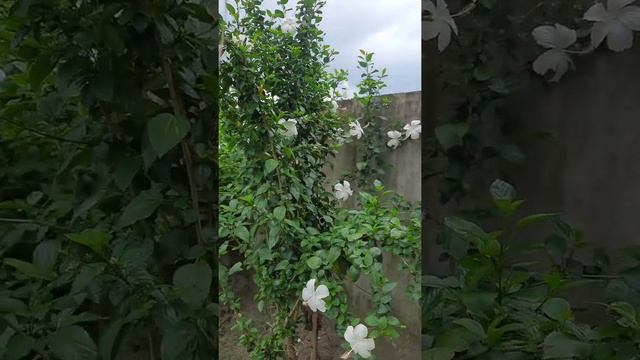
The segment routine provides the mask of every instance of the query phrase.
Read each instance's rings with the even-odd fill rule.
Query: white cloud
[[[421,0],[327,0],[323,15],[322,29],[326,34],[325,41],[340,53],[332,65],[336,68],[349,70],[349,83],[353,86],[359,82],[360,74],[357,69],[357,57],[360,49],[375,53],[374,60],[377,68],[387,68],[389,76],[386,80],[388,86],[384,92],[389,93],[421,90]],[[276,0],[265,0],[262,5],[272,9],[276,8]],[[290,1],[288,7],[295,7],[295,1]]]

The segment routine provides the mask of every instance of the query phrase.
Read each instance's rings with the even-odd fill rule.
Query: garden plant
[[[0,1],[0,358],[9,360],[208,359],[217,358],[216,230],[217,76],[217,11],[213,2],[169,0],[77,1],[58,0],[44,1]]]
[[[415,281],[408,290],[417,301],[419,291],[419,260],[420,238],[419,208],[384,188],[374,171],[377,161],[365,159],[355,173],[329,185],[325,172],[330,159],[345,142],[358,141],[376,150],[375,157],[394,148],[384,146],[386,133],[373,119],[381,114],[375,104],[387,72],[374,69],[372,54],[363,51],[358,60],[364,76],[356,97],[370,109],[361,117],[350,121],[337,113],[345,72],[327,70],[336,53],[323,42],[323,32],[319,29],[324,1],[302,0],[292,7],[284,0],[278,1],[278,9],[266,10],[260,0],[237,0],[226,3],[230,18],[224,26],[221,71],[220,165],[221,171],[219,254],[227,260],[220,265],[220,299],[224,307],[233,313],[240,340],[252,359],[298,359],[294,341],[305,332],[312,332],[311,358],[325,358],[331,354],[317,354],[317,329],[329,319],[335,321],[337,333],[344,337],[342,359],[375,358],[376,340],[381,337],[396,339],[403,325],[391,312],[392,292],[397,284],[389,280],[383,269],[384,252],[403,258],[403,266]],[[362,275],[370,279],[372,310],[365,318],[358,318],[348,304],[347,284],[356,281]],[[268,319],[264,325],[245,314],[238,290],[233,285],[233,279],[241,274],[250,275],[257,290],[252,300]],[[397,143],[419,137],[419,122],[414,122]],[[345,208],[340,204],[353,197],[359,200],[356,208]]]
[[[455,1],[423,1],[423,37],[429,50],[424,53],[428,76],[434,86],[427,90],[427,109],[435,109],[445,96],[447,103],[428,114],[433,126],[427,139],[427,156],[423,157],[423,181],[437,188],[440,204],[431,204],[432,208],[446,207],[448,215],[439,218],[424,204],[425,225],[438,228],[438,237],[424,240],[437,242],[442,251],[440,259],[450,265],[450,276],[423,275],[423,358],[435,360],[466,359],[637,359],[638,350],[637,249],[626,249],[623,255],[608,254],[584,241],[584,234],[560,219],[571,214],[521,214],[522,199],[517,198],[513,186],[502,180],[496,180],[488,190],[480,179],[508,178],[505,169],[516,166],[536,166],[528,162],[522,144],[534,140],[554,140],[551,133],[523,134],[520,120],[508,107],[508,98],[521,90],[537,86],[551,88],[566,76],[586,76],[572,61],[581,56],[598,56],[603,52],[621,52],[633,47],[634,31],[640,30],[640,8],[634,0],[578,1],[573,2],[546,0],[536,2],[489,0]],[[603,300],[593,305],[577,299],[585,288],[604,293]]]

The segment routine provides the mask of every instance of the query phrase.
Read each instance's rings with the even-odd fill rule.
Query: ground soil
[[[226,308],[222,307],[220,316],[219,341],[220,358],[227,360],[250,360],[247,350],[238,344],[240,335],[237,331],[231,329],[235,322],[231,313]],[[262,331],[267,332],[268,313],[258,311],[256,303],[253,299],[256,289],[249,276],[235,276],[233,286],[237,294],[242,294],[241,305],[243,314],[254,320],[255,324]],[[342,336],[335,332],[335,322],[326,319],[322,319],[318,337],[318,360],[338,360],[345,350],[340,347],[343,341]],[[296,358],[302,360],[309,359],[311,351],[311,331],[307,330],[303,324],[299,324],[297,333],[299,337],[295,344]],[[243,289],[240,293],[238,289]]]

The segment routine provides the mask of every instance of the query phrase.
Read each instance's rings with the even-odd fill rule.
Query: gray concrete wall
[[[640,152],[636,150],[640,141],[640,48],[637,38],[635,47],[620,54],[602,49],[588,55],[577,58],[575,71],[571,71],[558,83],[547,83],[542,80],[509,99],[510,113],[522,120],[521,136],[526,139],[522,147],[527,159],[521,166],[509,166],[502,169],[510,182],[515,185],[520,197],[527,201],[523,207],[526,212],[560,212],[568,222],[584,231],[586,240],[596,247],[602,247],[614,253],[627,245],[640,245],[640,222],[637,215],[640,204]],[[435,245],[435,224],[427,221],[423,238],[423,261],[426,273],[441,274],[449,272],[445,265],[436,263],[441,250]],[[425,121],[427,127],[425,136],[432,136],[434,124],[428,121],[447,112],[447,102],[442,93],[433,92],[427,96],[428,110]],[[433,178],[425,183],[425,205],[439,217],[450,212],[452,207],[442,208],[437,201],[437,180]],[[544,141],[530,135],[548,131],[555,139]],[[489,179],[472,180],[488,184]]]
[[[390,254],[383,254],[383,266],[391,281],[399,283],[394,290],[391,306],[393,315],[408,327],[400,331],[401,336],[394,343],[381,339],[376,341],[375,355],[380,359],[414,360],[420,358],[421,334],[421,321],[419,304],[406,296],[406,288],[410,280],[409,274],[398,270],[401,260]],[[394,190],[411,202],[421,201],[421,139],[404,141],[395,151],[390,149],[382,156],[386,165],[385,175],[380,179],[387,189]],[[389,121],[394,123],[397,130],[402,131],[403,126],[412,120],[421,119],[421,92],[412,92],[389,95],[391,102],[384,115]],[[354,172],[359,155],[355,142],[343,146],[335,158],[329,159],[334,168],[327,171],[328,186],[333,186],[345,172]],[[371,309],[369,281],[366,276],[362,276],[357,282],[348,284],[347,288],[351,310],[363,319]],[[361,110],[357,102],[351,100],[340,103],[343,112],[358,117]],[[344,206],[354,207],[356,195]],[[358,186],[352,184],[355,195]]]

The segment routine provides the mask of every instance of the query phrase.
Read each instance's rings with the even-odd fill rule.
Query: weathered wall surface
[[[576,71],[563,78],[559,83],[530,90],[512,99],[513,109],[524,121],[523,134],[549,130],[556,139],[550,142],[530,141],[524,147],[527,159],[523,166],[506,169],[518,191],[527,200],[526,209],[535,212],[559,211],[575,226],[584,230],[588,241],[609,249],[617,249],[627,245],[640,244],[640,223],[637,212],[640,207],[640,152],[636,150],[640,144],[640,48],[636,46],[631,50],[620,54],[604,51],[581,58],[576,64]]]
[[[419,304],[406,296],[406,287],[410,280],[409,275],[397,270],[401,260],[389,254],[384,254],[384,268],[391,281],[399,283],[393,292],[392,311],[408,328],[401,330],[401,335],[394,344],[380,339],[376,343],[376,354],[379,359],[411,360],[420,358],[421,334],[421,321]],[[380,179],[386,188],[394,190],[412,202],[421,201],[421,140],[406,140],[395,150],[390,150],[383,155],[386,166],[384,176]],[[412,120],[421,119],[421,91],[389,95],[391,102],[384,115],[401,132],[404,125]],[[342,174],[355,171],[359,156],[355,143],[344,145],[335,158],[331,159],[334,168],[327,172],[329,186],[341,180]],[[356,283],[348,285],[350,308],[356,311],[355,315],[364,318],[371,308],[368,278],[362,276]],[[354,101],[345,101],[340,104],[343,112],[357,116],[360,112],[359,104]],[[345,206],[353,206],[356,202],[353,196]],[[358,187],[352,184],[355,193]]]

